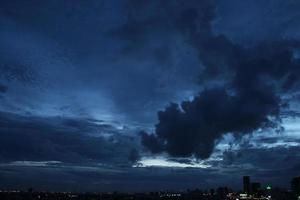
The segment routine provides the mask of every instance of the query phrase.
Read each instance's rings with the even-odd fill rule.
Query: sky
[[[179,190],[198,188],[206,189],[222,186],[242,189],[242,176],[249,175],[251,180],[280,187],[289,187],[291,178],[300,174],[300,109],[299,105],[300,93],[300,2],[296,0],[175,0],[144,0],[44,0],[0,0],[0,189],[25,189],[32,187],[38,190],[65,191],[138,191]]]

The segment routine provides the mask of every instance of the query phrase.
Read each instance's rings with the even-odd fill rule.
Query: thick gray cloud
[[[203,10],[196,8],[183,10],[177,20],[178,24],[178,30],[183,33],[187,40],[199,53],[199,60],[206,66],[201,77],[202,81],[215,79],[221,77],[225,78],[225,85],[215,86],[204,90],[191,101],[185,101],[180,104],[172,104],[158,114],[158,122],[154,135],[142,134],[142,143],[154,153],[167,151],[171,156],[195,156],[202,159],[208,158],[212,154],[216,142],[226,133],[233,133],[237,135],[251,133],[260,128],[277,127],[281,116],[280,111],[290,103],[281,99],[291,90],[298,90],[299,70],[299,59],[295,58],[293,50],[299,48],[299,42],[294,40],[283,40],[275,41],[257,44],[255,47],[247,48],[232,42],[224,35],[214,35],[211,24],[214,18],[214,13],[216,6],[211,6],[211,1],[201,1],[200,6]]]
[[[130,166],[132,161],[128,159],[132,154],[131,148],[138,148],[138,139],[127,135],[123,135],[121,131],[112,126],[103,124],[98,124],[87,119],[66,119],[58,117],[48,118],[26,117],[16,115],[8,113],[1,113],[1,126],[0,131],[1,137],[0,158],[1,162],[28,161],[59,161],[65,163],[96,163],[104,165],[119,165]]]

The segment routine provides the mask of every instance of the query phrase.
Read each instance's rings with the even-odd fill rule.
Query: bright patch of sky
[[[192,159],[190,163],[183,163],[167,160],[166,158],[162,157],[159,157],[155,158],[142,158],[138,163],[133,166],[136,167],[162,167],[181,168],[201,168],[205,169],[211,167],[211,165],[203,163],[205,162],[203,161],[199,161],[193,160]]]

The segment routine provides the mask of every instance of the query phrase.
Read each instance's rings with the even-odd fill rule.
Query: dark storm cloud
[[[214,150],[215,143],[226,133],[233,133],[237,136],[251,133],[260,128],[274,128],[279,127],[280,117],[280,111],[285,108],[289,102],[282,101],[281,97],[289,92],[289,90],[297,89],[300,72],[300,60],[294,57],[294,49],[299,49],[299,41],[289,40],[272,41],[272,43],[262,43],[250,48],[246,48],[240,45],[233,43],[223,35],[215,35],[212,30],[211,25],[214,15],[214,7],[201,2],[203,10],[195,8],[182,11],[177,21],[178,29],[192,46],[199,52],[199,60],[206,66],[201,76],[203,82],[206,76],[210,81],[219,77],[226,77],[224,85],[205,89],[191,101],[185,101],[179,104],[172,103],[163,111],[158,112],[158,122],[154,135],[142,134],[142,143],[153,153],[167,152],[172,156],[195,156],[202,159],[208,158]]]
[[[79,163],[84,162],[99,163],[109,165],[130,165],[128,157],[133,147],[138,148],[137,140],[129,136],[121,135],[113,126],[98,125],[90,121],[81,119],[47,118],[24,117],[8,113],[1,113],[0,118],[1,119],[0,126],[1,143],[0,148],[0,162],[23,161],[57,161],[69,163]]]
[[[121,47],[121,54],[140,60],[146,60],[150,55],[150,58],[158,54],[154,53],[163,46],[160,45],[169,45],[163,40],[168,40],[167,33],[166,29],[171,28],[171,24],[168,24],[168,18],[164,15],[167,13],[162,13],[156,10],[155,9],[159,3],[158,1],[154,1],[145,3],[146,5],[138,3],[134,1],[129,0],[127,3],[127,15],[124,24],[114,29],[107,34],[112,37],[117,39],[123,44]],[[144,17],[141,11],[150,12],[154,12],[148,17]],[[170,51],[166,48],[163,57],[169,57]],[[159,18],[163,18],[166,20],[164,22],[160,21]],[[156,37],[158,35],[161,37]],[[168,25],[164,26],[161,25]]]
[[[197,9],[201,14],[201,23],[208,23],[205,25],[210,26],[209,22],[213,17],[212,8],[212,2],[209,0],[201,1],[201,2],[193,0],[189,1],[178,1],[174,2],[170,1],[153,1],[140,3],[134,0],[127,0],[125,6],[127,15],[125,17],[123,25],[112,30],[109,34],[113,37],[119,39],[123,43],[121,52],[137,59],[155,59],[160,64],[166,64],[171,65],[174,63],[169,59],[175,59],[171,56],[172,52],[170,48],[178,48],[174,43],[178,38],[178,28],[189,29],[188,25],[194,16],[194,9]],[[185,19],[179,19],[181,14],[185,15]]]
[[[143,144],[153,149],[153,145],[148,145],[149,137],[152,137],[152,144],[158,140],[160,141],[161,149],[166,151],[173,156],[190,156],[194,155],[199,158],[208,158],[212,153],[216,140],[226,133],[234,133],[238,134],[245,133],[249,133],[260,127],[265,127],[269,126],[271,122],[267,117],[269,115],[277,115],[278,111],[277,103],[277,99],[266,98],[270,96],[265,96],[259,97],[265,103],[258,107],[251,101],[256,101],[257,99],[249,100],[248,95],[246,98],[242,96],[231,96],[224,90],[207,90],[202,93],[192,101],[184,101],[181,105],[173,104],[158,114],[159,122],[156,126],[156,133],[157,139],[152,136],[144,135],[142,139]]]

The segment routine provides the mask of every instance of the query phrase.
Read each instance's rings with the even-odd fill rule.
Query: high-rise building
[[[254,194],[258,193],[261,187],[261,184],[258,182],[255,182],[251,183],[251,192]]]
[[[300,176],[298,177],[294,177],[291,182],[291,190],[295,193],[299,195],[300,195]]]
[[[243,185],[244,193],[250,194],[250,177],[248,176],[244,176],[243,179]]]

